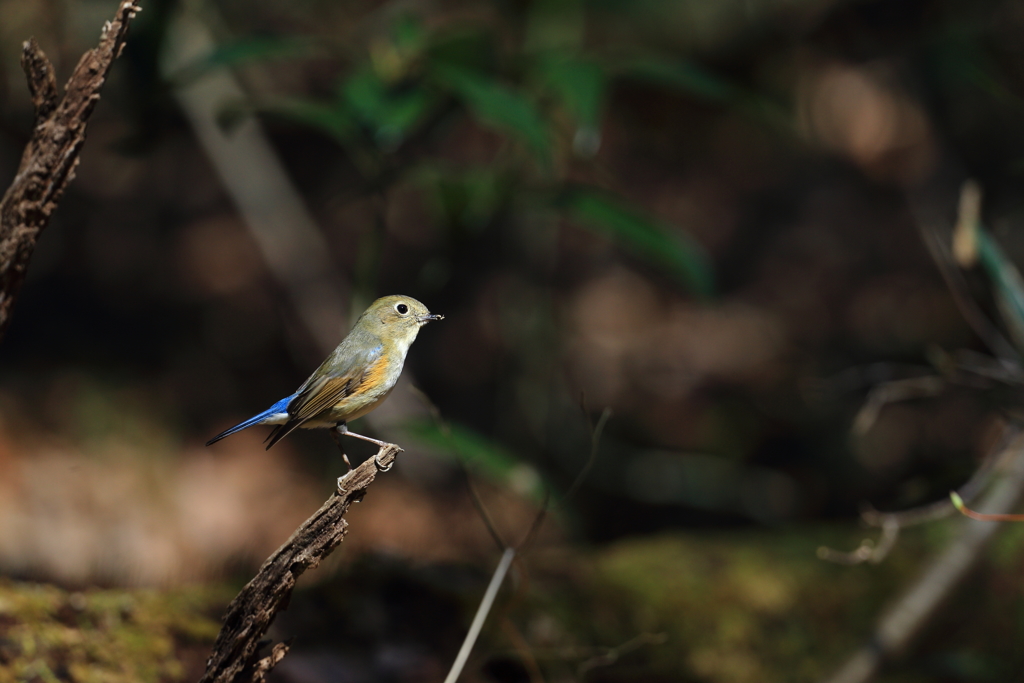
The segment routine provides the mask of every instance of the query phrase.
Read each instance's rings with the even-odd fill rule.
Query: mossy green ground
[[[909,531],[883,564],[848,567],[822,562],[814,553],[819,544],[851,549],[867,532],[851,526],[671,534],[625,540],[592,550],[565,547],[538,549],[527,555],[505,588],[471,660],[468,680],[528,680],[531,669],[548,681],[713,681],[725,683],[822,680],[867,639],[880,612],[914,580],[963,520],[956,519]],[[134,682],[196,680],[234,588],[188,587],[165,591],[86,590],[73,592],[46,585],[0,580],[0,682]],[[391,672],[391,680],[423,680],[424,666],[441,676],[451,661],[488,577],[486,568],[413,564],[396,558],[366,558],[344,566],[333,579],[297,591],[288,610],[275,621],[274,638],[296,638],[286,663],[329,661],[372,671],[380,653],[401,644],[424,654],[409,677]],[[888,682],[1009,680],[1024,664],[1016,646],[1024,635],[1024,596],[1018,574],[1024,555],[1024,525],[1007,525],[980,565],[904,658],[888,669],[879,680]]]
[[[86,683],[134,683],[146,681],[177,681],[194,672],[195,663],[203,659],[219,628],[217,617],[225,601],[230,598],[226,591],[201,587],[187,587],[164,592],[152,590],[99,590],[69,591],[50,585],[0,579],[0,683],[72,681]]]
[[[556,554],[534,558],[529,599],[515,609],[513,619],[535,648],[538,662],[550,679],[615,681],[658,680],[736,682],[823,680],[869,639],[879,615],[913,583],[964,520],[954,519],[906,531],[889,557],[879,565],[842,566],[817,560],[815,551],[820,543],[848,550],[873,533],[850,526],[665,535],[620,541],[574,563]],[[1018,645],[1024,624],[1024,597],[1018,575],[1024,555],[1023,526],[1003,529],[981,563],[916,641],[910,653],[884,672],[881,681],[966,680],[1005,680],[1024,665]]]

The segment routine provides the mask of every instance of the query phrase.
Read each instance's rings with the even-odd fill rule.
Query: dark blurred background
[[[975,177],[985,189],[985,217],[1010,257],[1021,253],[1024,86],[1024,5],[1008,0],[790,0],[198,1],[146,0],[93,118],[78,175],[38,246],[0,358],[0,566],[8,575],[71,586],[161,586],[243,580],[327,495],[344,466],[326,433],[296,433],[266,454],[260,433],[244,433],[204,450],[204,440],[295,390],[376,296],[407,293],[447,318],[424,329],[410,353],[402,386],[357,430],[400,443],[408,451],[353,514],[351,537],[279,628],[300,637],[280,680],[440,680],[498,552],[466,492],[461,457],[509,543],[522,538],[547,491],[552,513],[502,616],[472,666],[474,680],[807,680],[823,674],[866,635],[874,613],[944,537],[943,526],[906,538],[882,566],[838,567],[814,559],[818,545],[856,546],[861,503],[893,511],[940,499],[968,478],[995,440],[1011,392],[957,388],[885,408],[867,432],[853,435],[850,427],[869,390],[881,382],[929,373],[945,353],[985,350],[963,319],[918,233],[952,226],[960,182]],[[1024,666],[1012,645],[1024,623],[1016,546],[972,580],[973,599],[952,605],[924,649],[891,680],[1011,680]],[[109,0],[0,1],[0,177],[11,178],[31,128],[31,105],[18,64],[21,41],[34,34],[64,80],[115,8]],[[612,411],[591,458],[593,429],[605,409]],[[585,469],[581,488],[567,501],[564,493]],[[594,653],[622,646],[608,662]]]

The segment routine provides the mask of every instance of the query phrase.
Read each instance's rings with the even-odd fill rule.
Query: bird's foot
[[[388,472],[394,465],[393,461],[390,465],[385,466],[380,459],[381,451],[379,450],[374,457],[374,462],[379,472]],[[382,444],[382,446],[388,444]]]
[[[343,496],[349,493],[348,489],[344,488],[343,484],[351,474],[350,472],[338,478],[337,483],[337,495]],[[351,502],[357,503],[362,502],[365,493],[365,489],[355,491],[353,496],[351,498]]]

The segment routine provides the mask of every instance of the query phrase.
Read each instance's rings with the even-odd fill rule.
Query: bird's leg
[[[345,463],[348,468],[348,472],[351,472],[353,468],[349,459],[344,450],[340,437],[340,435],[348,433],[345,424],[343,422],[336,425],[330,432],[338,447],[341,455]]]
[[[391,444],[348,431],[347,427],[342,423],[336,427],[338,434],[345,435],[363,440],[375,444],[381,449]],[[393,465],[384,467],[379,459],[380,451],[373,457],[378,470],[385,472],[389,471]]]
[[[329,430],[330,434],[336,443],[343,459],[348,468],[346,474],[338,478],[338,489],[339,493],[343,493],[347,490],[342,486],[343,481],[351,474],[353,469],[350,461],[344,450],[340,437],[340,435],[347,432],[344,423],[340,423],[333,428]]]

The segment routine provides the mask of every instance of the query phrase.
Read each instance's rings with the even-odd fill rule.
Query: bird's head
[[[408,296],[394,295],[380,298],[373,302],[355,325],[363,327],[381,338],[399,343],[411,344],[421,327],[430,321],[442,320],[444,316],[431,313],[424,304]]]

